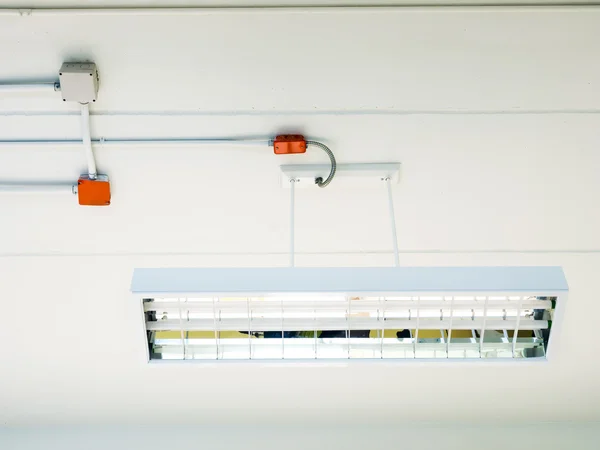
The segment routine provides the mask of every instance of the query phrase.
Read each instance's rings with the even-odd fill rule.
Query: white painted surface
[[[594,86],[600,72],[600,64],[594,56],[600,8],[496,9],[457,9],[351,10],[274,10],[189,13],[163,15],[66,15],[0,16],[1,31],[11,38],[11,45],[3,45],[0,57],[13,59],[0,70],[0,78],[54,78],[64,59],[92,58],[100,69],[101,92],[96,109],[105,111],[176,110],[194,111],[353,110],[367,109],[396,110],[553,110],[597,108],[600,94]],[[40,104],[39,109],[69,108],[53,101]],[[35,55],[35,60],[25,57],[14,59],[14,55]],[[1,109],[16,107],[17,103],[7,102]]]
[[[176,448],[182,450],[194,450],[200,448],[227,450],[234,448],[243,448],[251,450],[278,450],[282,448],[292,450],[341,448],[351,450],[361,450],[367,448],[411,448],[439,446],[449,450],[460,450],[483,445],[487,450],[503,450],[512,446],[519,448],[543,448],[549,450],[562,450],[566,448],[575,448],[579,450],[596,449],[600,433],[600,427],[596,424],[540,424],[531,422],[517,426],[482,426],[430,424],[426,425],[404,424],[392,428],[376,427],[275,427],[271,426],[211,427],[110,428],[106,427],[66,429],[48,429],[0,430],[0,445],[6,450],[128,450],[135,448],[150,450],[161,450],[165,448]]]
[[[130,300],[129,285],[134,267],[287,266],[289,192],[279,188],[280,164],[327,162],[318,150],[303,156],[277,157],[267,148],[96,148],[98,170],[111,176],[113,200],[109,208],[81,208],[73,196],[0,196],[0,302],[2,309],[0,340],[5,346],[0,373],[0,424],[33,424],[193,422],[302,421],[396,423],[401,420],[483,420],[499,420],[600,420],[600,364],[594,356],[600,349],[595,328],[600,257],[599,169],[600,121],[600,9],[466,10],[379,12],[277,12],[147,16],[72,17],[68,16],[0,17],[0,60],[0,79],[53,79],[63,59],[91,58],[99,65],[101,80],[100,98],[91,109],[93,137],[179,136],[202,137],[273,135],[287,130],[326,140],[341,163],[401,161],[401,183],[393,187],[402,265],[563,265],[571,289],[561,339],[549,364],[523,368],[405,364],[376,373],[369,366],[298,368],[150,366],[143,363],[138,304]],[[392,264],[386,189],[349,193],[334,186],[296,193],[296,263],[300,266],[364,266]],[[36,103],[32,98],[0,97],[0,139],[79,138],[79,112],[49,96]],[[0,182],[75,180],[87,168],[80,148],[0,148]]]
[[[564,254],[537,255],[525,254],[474,254],[402,255],[404,264],[462,265],[563,264],[570,287],[569,307],[565,312],[560,341],[553,342],[553,357],[545,364],[526,364],[517,368],[510,364],[486,365],[407,362],[375,371],[370,364],[270,368],[237,364],[202,366],[185,364],[155,367],[144,363],[139,303],[132,300],[129,288],[133,267],[174,266],[247,266],[286,265],[287,255],[146,256],[18,257],[0,259],[0,271],[3,275],[2,293],[4,317],[8,317],[0,331],[0,340],[11,343],[11,352],[5,355],[5,370],[1,372],[0,422],[9,424],[180,423],[182,419],[195,423],[245,423],[250,419],[277,424],[293,421],[336,423],[362,422],[362,414],[379,423],[396,423],[403,420],[460,420],[465,422],[531,420],[597,420],[600,397],[596,379],[600,372],[598,361],[590,356],[597,350],[595,323],[596,278],[600,263],[600,255]],[[387,264],[391,255],[352,255],[298,256],[298,265]],[[484,416],[470,399],[486,405]],[[497,380],[499,384],[493,388],[489,380]],[[157,411],[171,411],[158,416]]]
[[[355,6],[365,6],[379,5],[383,6],[442,5],[505,5],[509,6],[522,4],[535,5],[567,5],[572,4],[579,5],[594,4],[595,0],[529,0],[525,2],[521,0],[488,0],[466,1],[457,2],[456,0],[379,0],[375,2],[367,0],[322,0],[318,2],[314,0],[181,0],[174,1],[162,0],[87,0],[84,4],[79,0],[2,0],[2,8],[21,8],[25,11],[35,8],[140,8],[206,7],[214,8],[231,7],[251,8],[256,7],[311,7],[315,6],[326,7]]]

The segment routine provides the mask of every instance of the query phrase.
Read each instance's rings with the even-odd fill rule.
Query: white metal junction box
[[[99,79],[96,64],[89,62],[82,63],[74,62],[62,64],[59,74],[60,85],[63,101],[71,101],[81,103],[91,103],[96,101],[99,87]]]

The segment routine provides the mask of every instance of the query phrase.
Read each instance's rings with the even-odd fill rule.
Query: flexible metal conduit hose
[[[336,172],[337,166],[336,160],[334,155],[332,151],[324,144],[316,141],[307,140],[306,142],[307,146],[315,146],[321,148],[329,156],[331,163],[331,169],[329,174],[327,178],[323,181],[322,177],[316,177],[315,182],[319,187],[323,188],[330,184],[334,177]]]

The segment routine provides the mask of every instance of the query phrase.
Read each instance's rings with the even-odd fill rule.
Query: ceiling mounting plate
[[[399,183],[400,163],[358,163],[356,164],[338,164],[336,174],[330,186],[334,186],[348,188],[364,188],[381,186],[389,178],[392,184]],[[315,183],[315,178],[320,177],[326,179],[329,173],[331,166],[327,164],[309,164],[305,165],[281,165],[280,187],[289,188],[292,178],[296,181],[295,188],[319,188]]]

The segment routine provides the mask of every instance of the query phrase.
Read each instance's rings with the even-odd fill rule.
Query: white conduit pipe
[[[92,147],[91,135],[90,131],[89,108],[88,104],[81,104],[81,124],[83,145],[88,167],[88,175],[91,180],[95,180],[97,177],[97,172],[95,160]]]
[[[272,145],[272,140],[266,139],[216,139],[194,138],[153,138],[107,139],[101,138],[99,139],[91,139],[91,143],[96,146],[171,146],[183,146],[190,145],[194,146],[203,145],[268,146]],[[81,146],[81,140],[0,140],[0,147],[33,146],[50,146],[48,147],[67,146]]]
[[[0,94],[20,94],[35,93],[58,92],[60,91],[60,84],[57,82],[44,82],[42,83],[24,83],[4,84],[0,84]]]
[[[205,145],[230,145],[268,146],[272,145],[272,139],[241,139],[229,138],[215,139],[193,138],[144,138],[122,139],[86,139],[89,134],[89,120],[89,110],[82,105],[82,124],[84,144],[86,148],[86,158],[88,158],[88,170],[90,174],[96,171],[94,156],[91,148],[91,144],[102,146],[171,146],[190,145],[194,146]],[[0,183],[0,193],[69,193],[77,194],[77,185],[65,184],[33,184]],[[0,147],[33,146],[66,147],[64,146],[81,147],[82,140],[0,140]]]
[[[133,138],[131,139],[90,139],[86,144],[86,157],[91,157],[92,166],[90,172],[95,172],[96,168],[90,144],[102,146],[171,146],[227,145],[272,146],[272,139],[234,138],[208,139],[202,138]],[[34,183],[30,184],[20,183],[0,183],[0,193],[29,193],[33,194],[50,193],[77,193],[77,185],[53,183],[44,184]],[[77,148],[82,146],[82,140],[0,140],[0,147],[33,146],[65,147],[70,146]],[[90,115],[82,105],[82,127],[84,131],[84,141],[89,132],[89,123],[84,118]],[[293,243],[294,239],[292,235],[292,246],[291,253],[292,265],[294,256]],[[88,169],[91,163],[88,159]]]
[[[77,192],[77,186],[71,183],[57,184],[15,184],[6,183],[4,184],[0,184],[0,193],[8,193],[13,194],[17,193],[30,194],[48,194],[52,193],[63,194],[67,193],[76,194]]]

